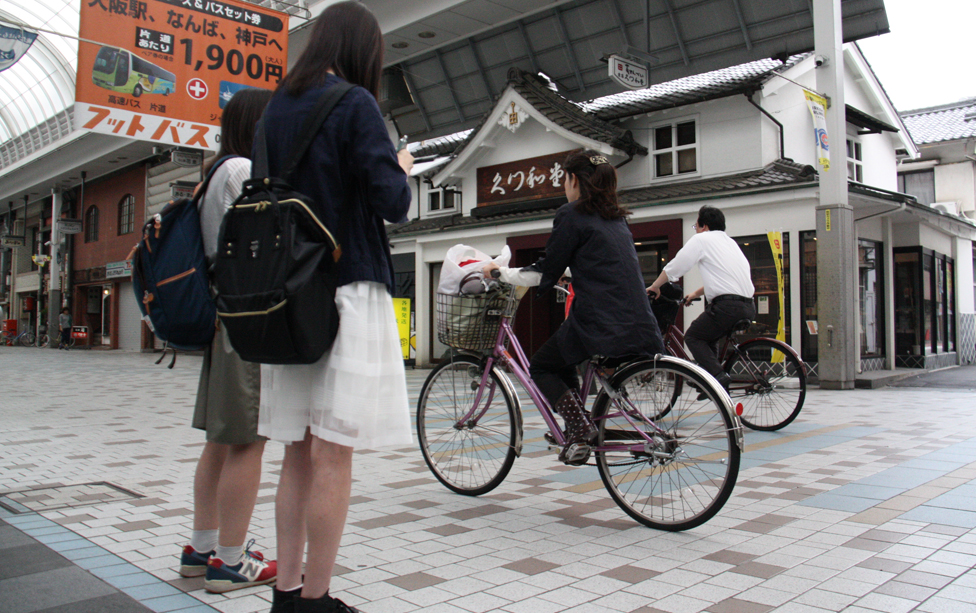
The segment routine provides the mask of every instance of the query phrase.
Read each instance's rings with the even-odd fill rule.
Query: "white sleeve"
[[[700,241],[696,238],[701,235],[694,235],[678,252],[668,263],[664,268],[664,272],[667,274],[669,281],[676,282],[688,272],[700,259],[702,252]]]
[[[530,287],[539,285],[542,277],[542,272],[524,270],[523,268],[516,268],[500,267],[500,280],[513,285]]]

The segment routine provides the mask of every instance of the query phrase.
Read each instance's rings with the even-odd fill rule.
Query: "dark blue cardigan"
[[[392,260],[383,221],[404,222],[411,203],[411,194],[406,175],[399,165],[394,148],[376,100],[367,90],[357,87],[347,93],[330,114],[290,181],[293,188],[316,201],[320,217],[341,244],[343,254],[339,264],[338,284],[342,286],[357,281],[373,281],[385,284],[392,295],[395,291]],[[330,74],[323,86],[311,89],[296,98],[280,91],[273,97],[264,113],[265,131],[267,136],[269,174],[273,176],[280,172],[300,131],[305,117],[327,88],[339,81],[339,77]]]

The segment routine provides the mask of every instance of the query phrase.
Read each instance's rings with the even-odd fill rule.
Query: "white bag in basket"
[[[511,258],[511,253],[507,244],[503,247],[500,255],[494,259],[475,248],[461,244],[449,248],[442,267],[438,289],[438,293],[447,294],[457,296],[461,294],[460,290],[461,282],[467,274],[481,270],[490,260],[500,266],[507,267]],[[459,266],[463,262],[469,262],[463,266]]]

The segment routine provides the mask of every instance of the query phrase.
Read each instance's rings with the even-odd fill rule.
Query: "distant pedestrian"
[[[194,483],[194,519],[190,543],[183,548],[179,573],[184,577],[205,576],[206,591],[220,593],[274,582],[277,574],[275,561],[265,561],[260,553],[245,550],[245,541],[260,482],[262,458],[266,439],[257,434],[260,393],[260,365],[243,361],[233,350],[224,332],[218,329],[212,344],[205,350],[192,426],[206,431],[207,441],[197,465]],[[231,155],[239,156],[224,161],[214,172],[200,208],[201,223],[205,252],[210,260],[216,253],[219,229],[225,211],[241,192],[243,183],[250,175],[250,158],[255,125],[273,92],[261,89],[244,89],[235,94],[224,108],[221,120],[221,145],[214,162]]]
[[[343,243],[335,298],[341,318],[335,343],[318,362],[307,365],[263,365],[259,432],[286,445],[276,501],[277,546],[280,575],[273,597],[272,613],[347,613],[356,610],[328,594],[349,505],[352,473],[353,449],[411,444],[412,438],[405,374],[391,295],[394,290],[393,264],[383,222],[404,222],[412,199],[407,177],[414,159],[406,149],[396,153],[377,102],[382,70],[383,38],[375,16],[361,3],[346,1],[330,5],[317,18],[304,51],[280,85],[264,116],[270,175],[280,173],[295,142],[300,139],[303,120],[327,90],[344,80],[358,86],[348,92],[326,119],[293,176],[293,187],[316,202],[316,213]]]
[[[64,307],[59,317],[59,326],[60,334],[59,349],[69,350],[70,345],[70,336],[72,325],[72,317],[70,313],[70,308]]]

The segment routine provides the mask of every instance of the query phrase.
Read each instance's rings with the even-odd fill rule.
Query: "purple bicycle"
[[[587,398],[597,390],[590,414],[600,433],[589,451],[604,485],[615,502],[630,516],[646,526],[672,531],[695,528],[714,516],[728,500],[736,482],[743,445],[742,428],[726,392],[698,366],[671,356],[625,360],[593,356],[582,377],[581,398]],[[528,375],[528,360],[510,325],[525,289],[487,280],[482,294],[436,295],[438,340],[454,349],[429,375],[421,390],[417,411],[417,432],[424,459],[436,478],[453,492],[473,496],[488,493],[502,483],[526,444],[546,443],[556,452],[567,442],[548,402]],[[530,424],[530,439],[526,441],[520,400],[509,374],[521,383],[545,423]]]

